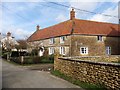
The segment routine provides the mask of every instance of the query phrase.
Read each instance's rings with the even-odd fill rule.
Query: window
[[[54,42],[54,38],[51,38],[49,42],[49,44],[54,44],[55,40]]]
[[[55,48],[51,47],[49,49],[49,55],[54,54],[54,49]]]
[[[111,47],[107,46],[106,49],[106,53],[107,55],[111,55]]]
[[[102,36],[97,36],[98,41],[103,41],[103,40]]]
[[[60,38],[60,43],[64,43],[65,39],[65,37],[63,36],[61,37]]]
[[[88,54],[88,47],[80,47],[80,54]]]
[[[65,47],[60,47],[60,54],[65,55]]]

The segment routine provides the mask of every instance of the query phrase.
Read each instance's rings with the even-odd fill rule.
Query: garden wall
[[[70,58],[76,59],[85,60],[89,60],[97,62],[99,61],[100,62],[120,62],[120,55],[112,55],[108,56],[78,56],[72,57]]]
[[[62,57],[63,58],[58,58],[56,55],[54,62],[54,70],[58,70],[62,73],[66,74],[68,76],[74,77],[73,78],[84,82],[88,82],[94,84],[100,84],[105,86],[106,88],[111,89],[120,90],[120,64],[116,63],[112,63],[98,62],[91,61],[85,60],[74,59]]]

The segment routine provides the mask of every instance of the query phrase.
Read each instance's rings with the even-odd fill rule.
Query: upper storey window
[[[97,40],[99,41],[103,41],[103,37],[101,36],[97,36]]]
[[[49,44],[54,44],[55,43],[54,38],[50,38]]]
[[[63,37],[62,35],[60,38],[60,43],[64,43],[65,39],[64,35]]]

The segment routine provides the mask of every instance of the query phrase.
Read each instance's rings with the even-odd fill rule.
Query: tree
[[[28,44],[28,51],[31,52],[32,55],[36,55],[43,56],[43,54],[45,50],[45,49],[42,42],[40,41],[33,41],[35,42],[30,42],[26,43]]]
[[[15,45],[19,45],[18,42],[13,38],[15,37],[12,37],[10,32],[8,32],[5,38],[1,39],[2,49],[3,50],[4,50],[6,54],[7,52],[7,59],[9,59],[9,57],[11,54],[11,50],[15,48]]]

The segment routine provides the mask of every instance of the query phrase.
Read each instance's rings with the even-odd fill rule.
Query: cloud
[[[11,32],[13,37],[15,37],[16,40],[21,39],[26,39],[36,30],[31,31],[33,30],[30,30],[31,26],[31,24],[27,24],[27,23],[22,26],[15,26],[14,24],[10,24],[10,21],[9,24],[4,25],[2,25],[7,27],[2,27],[2,32],[1,30],[2,35],[6,35],[7,32]],[[28,28],[25,27],[28,26]],[[27,26],[24,26],[25,25]],[[30,28],[29,29],[29,27],[30,27]]]
[[[119,2],[119,0],[69,0],[72,2]],[[61,1],[59,0],[54,0],[57,1]],[[65,1],[69,1],[67,0],[62,0]]]
[[[16,39],[26,39],[34,32],[32,31],[28,31],[21,28],[16,28],[14,31],[13,29],[11,30],[10,31],[15,38]]]
[[[90,20],[102,22],[109,22],[114,23],[118,23],[118,18],[112,17],[108,17],[98,14],[95,15],[88,19]],[[115,6],[117,7],[113,9],[112,7],[109,8],[102,13],[104,14],[108,14],[112,16],[118,16],[118,6]]]
[[[102,11],[103,14],[105,14],[113,16],[118,16],[118,7],[114,8],[115,5],[118,5],[118,0],[109,0],[112,2],[109,4],[114,6],[108,6],[110,7],[106,6],[106,8],[102,5],[107,5],[107,1],[106,3],[107,0],[104,0],[104,2],[96,2],[100,0],[98,0],[94,2],[89,2],[89,0],[84,0],[87,2],[82,1],[84,2],[79,2],[79,0],[75,0],[73,3],[73,0],[69,0],[71,1],[69,3],[71,7],[73,7],[83,10],[85,10],[93,12],[98,12]],[[100,14],[94,14],[96,15],[92,14],[78,10],[76,10],[76,17],[78,18],[87,19],[95,21],[105,22],[118,23],[118,18],[108,17],[104,16]]]
[[[69,16],[69,12],[65,12],[65,10],[61,10],[61,11],[57,9],[53,9],[58,7],[56,7],[56,5],[51,6],[53,7],[54,8],[49,7],[42,6],[40,5],[41,3],[30,3],[32,0],[28,0],[31,1],[27,3],[15,3],[15,1],[12,5],[12,3],[5,4],[11,11],[6,10],[6,11],[3,12],[4,16],[2,19],[3,21],[3,28],[2,26],[3,33],[7,33],[8,31],[12,32],[13,36],[15,36],[15,39],[21,39],[27,37],[25,36],[30,36],[35,30],[36,29],[36,25],[39,24],[41,28],[53,25],[59,22],[61,22],[67,20]],[[69,6],[74,6],[74,7],[86,10],[93,11],[97,8],[101,6],[102,6],[104,10],[104,8],[100,3],[96,2],[80,2],[78,3],[74,1],[73,3],[72,0],[65,3],[71,5]],[[98,14],[91,17],[87,14],[86,15],[87,17],[84,19],[90,18],[88,19],[93,20],[105,21],[105,20],[109,21],[116,20],[111,18],[106,18]],[[116,13],[117,13],[117,6],[115,9],[111,8],[110,8],[103,12],[107,14],[109,14],[108,13],[112,15]],[[85,14],[82,13],[84,12],[80,12],[76,11],[76,13],[77,17],[84,16],[85,16]],[[48,5],[52,5],[47,3],[42,3],[43,4]],[[29,21],[25,19],[30,19],[30,21]],[[1,30],[0,32],[2,32]]]
[[[119,1],[118,8],[118,16],[120,20],[120,3]]]
[[[70,0],[69,3],[71,7],[73,7],[85,10],[89,10],[93,11],[96,7],[98,4],[97,2],[73,2]]]
[[[59,14],[55,20],[59,22],[63,22],[63,21],[67,20],[66,16],[62,15],[64,14]]]
[[[72,0],[70,0],[69,5],[72,7],[80,9],[80,10],[75,9],[76,13],[76,17],[80,18],[84,18],[85,20],[89,15],[90,17],[90,13],[88,13],[81,10],[83,10],[90,11],[92,11],[90,12],[95,11],[95,9],[100,7],[103,3],[97,2],[88,2],[90,1],[86,2],[72,2]]]
[[[17,31],[16,32],[15,37],[18,37],[18,39],[25,39],[29,37],[33,32],[34,31],[30,31],[32,32],[19,28],[15,30]],[[13,31],[13,33],[14,33],[14,32]]]
[[[0,0],[3,2],[44,2],[44,0]]]

